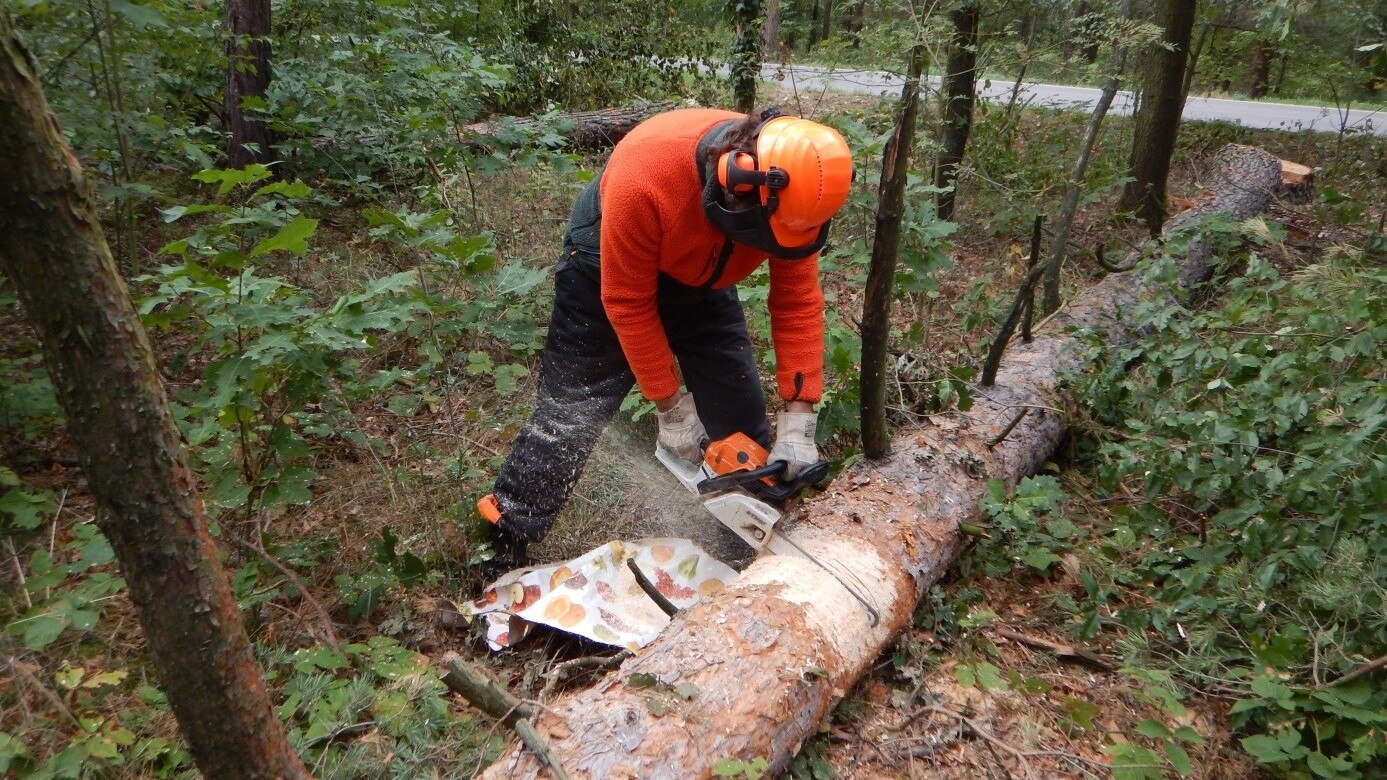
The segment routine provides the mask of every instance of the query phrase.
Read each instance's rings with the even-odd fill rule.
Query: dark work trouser
[[[600,300],[600,274],[596,257],[566,248],[556,271],[554,305],[542,360],[536,407],[521,430],[496,480],[494,492],[502,513],[501,528],[532,541],[542,540],[568,499],[599,436],[636,381]],[[770,433],[754,355],[735,287],[706,291],[682,285],[662,275],[657,294],[658,312],[687,387],[710,438],[716,440],[739,431],[769,447]]]

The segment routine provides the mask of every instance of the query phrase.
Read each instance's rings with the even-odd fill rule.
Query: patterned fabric
[[[652,642],[670,619],[640,587],[626,561],[631,558],[657,590],[679,609],[691,607],[701,599],[721,590],[737,573],[689,540],[658,538],[629,542],[613,541],[575,559],[555,565],[516,571],[502,577],[484,591],[483,596],[467,605],[471,614],[485,621],[487,643],[495,651],[513,645],[527,635],[533,624],[541,624],[606,644],[623,647],[633,651]]]

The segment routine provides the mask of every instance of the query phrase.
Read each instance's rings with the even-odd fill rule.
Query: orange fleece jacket
[[[662,271],[684,285],[702,287],[713,274],[726,237],[705,217],[701,204],[702,188],[694,150],[704,133],[723,121],[743,118],[742,114],[712,109],[681,109],[658,115],[640,124],[616,145],[600,182],[602,216],[600,237],[602,302],[644,397],[657,401],[676,394],[680,385],[673,355],[658,314],[656,300],[657,278]],[[795,261],[770,260],[771,287],[768,301],[777,365],[777,379],[782,399],[817,402],[821,399],[824,344],[824,299],[818,277],[818,255]],[[744,279],[769,257],[765,252],[735,243],[724,270],[712,287],[720,290]]]

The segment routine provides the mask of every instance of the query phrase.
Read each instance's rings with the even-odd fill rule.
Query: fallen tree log
[[[562,113],[538,117],[508,118],[489,122],[469,124],[457,129],[458,143],[470,146],[485,145],[495,139],[502,139],[508,134],[528,136],[544,128],[557,127],[570,148],[590,151],[611,148],[644,119],[673,108],[677,105],[672,101],[638,101],[625,106],[597,110]]]
[[[592,688],[562,699],[539,715],[536,727],[550,739],[552,753],[573,775],[600,778],[711,778],[717,759],[767,759],[771,775],[784,771],[799,747],[909,621],[917,601],[952,563],[962,545],[960,525],[977,520],[987,481],[997,478],[1010,486],[1034,472],[1052,455],[1064,432],[1061,376],[1083,369],[1077,334],[1098,329],[1115,346],[1133,338],[1133,324],[1123,315],[1152,290],[1134,273],[1115,273],[1080,294],[1038,330],[1032,342],[1013,344],[992,387],[978,389],[970,412],[935,416],[919,428],[900,432],[890,457],[855,464],[836,479],[828,492],[801,509],[788,533],[802,548],[853,573],[881,618],[875,625],[842,585],[808,561],[780,556],[760,558],[722,592],[675,617],[661,637]],[[1242,221],[1266,209],[1281,180],[1278,160],[1251,147],[1229,146],[1217,155],[1209,187],[1213,195],[1180,222],[1222,210]],[[489,778],[536,777],[541,767],[514,745],[483,775]],[[1194,241],[1185,265],[1209,268],[1209,246]]]

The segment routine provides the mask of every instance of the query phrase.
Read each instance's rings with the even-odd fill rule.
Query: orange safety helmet
[[[764,218],[780,256],[792,256],[812,247],[810,253],[821,248],[830,220],[845,203],[854,177],[851,152],[844,138],[833,128],[805,119],[788,116],[778,116],[763,122],[757,133],[755,154],[742,151],[727,152],[720,157],[716,167],[718,182],[727,191],[742,195],[758,190]]]

